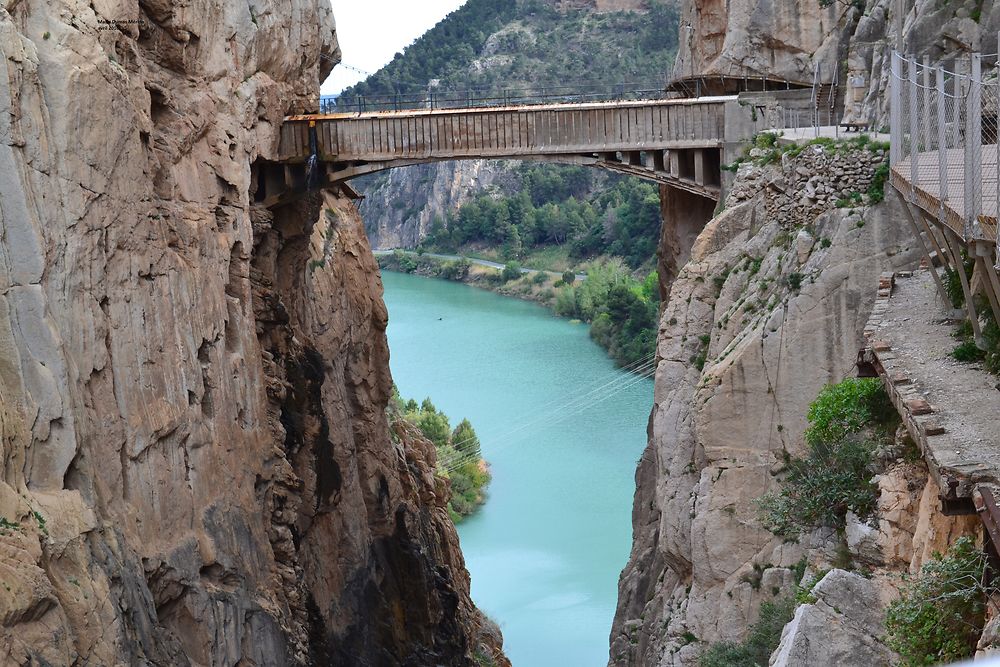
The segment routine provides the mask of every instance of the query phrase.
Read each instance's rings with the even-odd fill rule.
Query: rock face
[[[1000,4],[919,0],[904,3],[906,11],[901,20],[896,17],[896,0],[867,0],[861,9],[853,3],[834,1],[824,8],[817,0],[779,0],[762,4],[753,0],[680,0],[680,46],[672,75],[677,78],[697,76],[768,77],[811,85],[818,65],[823,83],[832,83],[835,69],[841,68],[838,76],[839,94],[844,95],[844,119],[872,124],[874,129],[888,122],[888,87],[891,49],[899,47],[905,53],[928,57],[933,61],[964,57],[970,52],[996,53],[996,37],[1000,24]],[[903,37],[898,45],[895,37],[901,24]]]
[[[762,3],[751,0],[681,0],[680,5],[680,44],[673,74],[677,78],[700,75],[741,77],[766,74],[772,78],[811,83],[815,63],[822,63],[830,72],[837,61],[842,34],[856,21],[857,10],[846,3],[833,2],[829,7],[822,7],[818,0],[778,0],[774,2]]]
[[[384,410],[391,386],[380,281],[358,217],[348,203],[325,192],[272,212],[252,206],[257,161],[272,157],[282,116],[316,108],[319,84],[339,56],[329,4],[321,0],[252,3],[17,0],[0,5],[0,393],[0,583],[0,650],[5,664],[335,665],[472,664],[475,652],[498,652],[499,640],[472,605],[457,538],[444,508],[447,490],[432,474],[434,450],[411,433],[390,434]]]
[[[777,216],[771,207],[798,183],[798,160],[819,159],[800,156],[769,167],[741,166],[726,208],[700,233],[670,290],[661,321],[650,440],[636,473],[632,555],[620,579],[618,610],[611,634],[611,665],[692,665],[705,642],[740,639],[766,597],[795,586],[792,568],[813,546],[822,550],[827,538],[820,534],[800,544],[785,543],[759,526],[753,500],[774,488],[784,455],[802,452],[807,407],[824,385],[851,375],[881,270],[915,264],[918,252],[895,204],[887,201],[869,208],[839,209],[829,200],[822,206],[804,205]],[[817,185],[825,189],[844,165],[831,154],[826,177]],[[803,231],[815,241],[807,244]]]
[[[467,160],[441,163],[434,163],[391,170],[359,184],[366,197],[359,206],[372,246],[377,249],[414,248],[428,235],[435,218],[444,219],[449,212],[457,211],[459,207],[479,194],[494,188],[503,193],[515,192],[520,179],[513,173],[517,163],[502,161]]]
[[[770,660],[771,667],[798,667],[804,665],[864,665],[889,667],[895,654],[880,640],[884,633],[883,618],[884,610],[874,584],[862,576],[834,568],[811,590],[816,602],[800,605],[782,633],[781,643]]]

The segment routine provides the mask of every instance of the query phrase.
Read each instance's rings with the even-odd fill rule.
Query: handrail
[[[555,101],[568,102],[609,101],[647,99],[667,99],[675,97],[677,93],[667,91],[665,82],[635,82],[586,86],[574,86],[568,85],[525,88],[441,90],[430,88],[426,91],[406,94],[400,93],[373,96],[361,95],[348,98],[340,97],[333,100],[321,100],[321,113],[333,113],[402,110],[426,108],[475,108],[497,106],[522,106],[551,103]]]
[[[1000,157],[997,122],[1000,117],[1000,82],[994,76],[984,80],[982,57],[970,53],[967,73],[959,72],[957,66],[931,65],[926,58],[922,61],[893,52],[890,80],[890,157],[894,172],[907,182],[901,186],[909,200],[935,212],[941,224],[949,226],[964,242],[995,239],[1000,195],[1000,179],[996,178],[996,168],[984,169],[985,164],[993,165]]]

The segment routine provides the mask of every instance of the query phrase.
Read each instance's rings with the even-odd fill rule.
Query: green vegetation
[[[762,523],[777,535],[793,536],[804,530],[823,525],[843,529],[847,512],[851,511],[864,520],[874,514],[878,497],[876,487],[872,482],[875,451],[891,440],[899,418],[878,378],[857,379],[850,378],[838,384],[825,387],[810,406],[807,417],[810,424],[805,433],[807,452],[805,458],[789,458],[786,475],[782,482],[780,492],[766,495],[757,500]]]
[[[651,260],[655,253],[662,223],[658,190],[654,185],[634,178],[610,176],[606,187],[595,194],[588,194],[593,188],[593,171],[586,168],[523,164],[517,172],[522,187],[516,195],[502,196],[492,192],[480,195],[443,219],[434,219],[423,246],[435,252],[459,253],[470,246],[486,244],[500,249],[507,259],[521,258],[526,251],[567,244],[570,257],[580,260],[603,255],[620,256],[634,269]]]
[[[40,532],[47,536],[48,534],[48,530],[46,525],[46,521],[42,515],[37,511],[32,511],[32,514],[39,528]]]
[[[474,655],[476,661],[477,667],[496,667],[497,663],[496,660],[481,648],[477,648]]]
[[[502,282],[507,282],[521,278],[522,273],[520,264],[514,260],[506,264],[501,272],[500,277]]]
[[[904,582],[900,597],[889,606],[886,617],[886,625],[890,646],[900,654],[904,665],[911,667],[949,663],[970,657],[975,653],[977,641],[984,627],[987,596],[996,592],[995,585],[988,581],[986,573],[987,557],[970,536],[958,538],[945,555],[935,553],[933,559],[924,564],[918,575]]]
[[[644,17],[632,12],[597,13],[575,8],[561,10],[542,0],[523,0],[500,2],[493,0],[471,0],[449,15],[403,51],[377,73],[342,93],[346,97],[427,93],[429,81],[437,80],[439,90],[479,89],[514,90],[528,86],[533,88],[590,84],[615,84],[645,78],[657,82],[671,69],[678,42],[678,11],[669,3],[654,2]],[[489,52],[483,52],[489,38]]]
[[[769,658],[780,642],[782,629],[793,618],[796,602],[792,597],[771,601],[766,601],[761,604],[758,621],[750,627],[746,639],[740,643],[728,642],[721,642],[713,644],[703,653],[699,661],[700,667],[759,667],[768,664]]]
[[[554,308],[559,315],[583,320],[591,323],[591,337],[608,350],[611,357],[620,365],[628,365],[649,357],[655,350],[658,310],[658,282],[656,274],[652,272],[642,283],[633,278],[619,259],[593,265],[582,283],[562,286],[556,291]]]
[[[967,340],[962,342],[954,348],[951,354],[957,361],[969,363],[981,361],[985,358],[986,352],[978,347],[975,342],[971,340]]]
[[[984,369],[989,373],[1000,374],[1000,330],[988,301],[981,296],[977,296],[975,301],[980,319],[983,346],[981,349],[975,342],[971,321],[967,319],[960,325],[953,335],[959,342],[951,354],[956,360],[969,363],[974,362],[983,362]],[[958,280],[952,276],[947,276],[946,289],[950,296],[954,295],[954,284]],[[959,287],[958,293],[962,294]]]
[[[486,464],[481,455],[480,442],[470,422],[464,418],[453,431],[447,416],[436,409],[430,399],[426,398],[418,405],[414,399],[403,401],[394,385],[389,408],[392,419],[402,419],[417,427],[423,435],[434,444],[437,455],[437,474],[450,480],[452,495],[448,505],[449,514],[456,523],[476,510],[486,499],[485,490],[491,478]]]
[[[949,267],[945,271],[945,289],[954,309],[962,308],[965,304],[965,297],[960,274],[955,270]],[[964,249],[960,253],[966,276],[972,276],[975,266],[975,259],[969,257]]]

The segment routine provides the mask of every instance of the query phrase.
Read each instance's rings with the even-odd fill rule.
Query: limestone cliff
[[[806,547],[824,548],[822,535],[816,544],[788,544],[760,527],[753,500],[774,488],[784,456],[800,454],[808,404],[825,384],[851,376],[881,270],[913,264],[917,249],[893,204],[886,202],[869,208],[843,209],[834,206],[843,188],[863,191],[873,165],[885,156],[864,151],[838,157],[814,146],[780,165],[741,167],[725,210],[709,222],[692,246],[689,259],[670,286],[660,326],[657,373],[649,444],[639,464],[633,518],[634,541],[630,560],[621,577],[619,606],[611,638],[612,665],[689,665],[709,641],[741,638],[764,600],[797,584],[790,568],[806,554]]]
[[[499,640],[473,607],[457,538],[444,508],[447,491],[433,476],[433,449],[407,433],[390,435],[384,411],[391,385],[379,277],[355,210],[328,192],[273,211],[253,207],[257,161],[272,157],[282,116],[316,108],[319,84],[339,56],[330,7],[324,0],[176,3],[153,0],[8,0],[0,6],[0,464],[0,660],[5,664],[377,665],[472,664],[476,651],[498,651]]]
[[[829,69],[837,62],[842,38],[857,20],[857,10],[851,3],[834,1],[826,7],[821,6],[819,0],[763,2],[755,0],[681,0],[679,47],[673,73],[674,78],[693,76],[763,76],[792,81],[811,82],[815,63],[821,63]]]
[[[933,61],[961,57],[975,51],[994,54],[1000,21],[1000,5],[969,0],[962,2],[938,2],[934,0],[903,0],[904,15],[896,17],[896,0],[866,0],[862,3],[833,0],[824,6],[818,0],[762,2],[755,0],[680,0],[680,44],[672,75],[676,78],[695,77],[761,77],[811,84],[818,66],[824,83],[833,82],[835,69],[846,118],[880,127],[886,123],[888,111],[888,83],[891,49],[899,47],[908,54],[928,55]],[[897,42],[900,25],[903,37]]]

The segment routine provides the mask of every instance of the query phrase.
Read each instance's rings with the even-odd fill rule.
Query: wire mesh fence
[[[931,66],[926,58],[921,61],[894,52],[892,62],[890,120],[890,154],[894,184],[914,203],[937,216],[939,222],[951,228],[965,241],[995,241],[997,237],[997,210],[1000,199],[1000,181],[997,177],[999,143],[997,121],[1000,116],[1000,83],[995,62],[984,64],[982,55],[973,54],[969,59]]]

